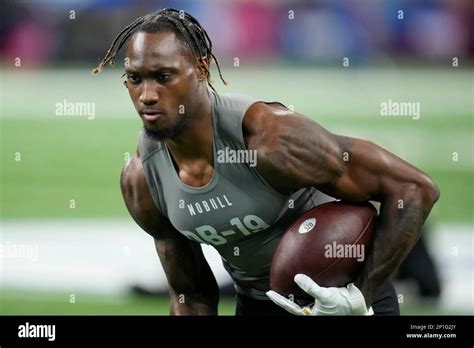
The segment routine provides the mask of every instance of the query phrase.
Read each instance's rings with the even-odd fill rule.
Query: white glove
[[[352,283],[344,287],[321,287],[309,277],[303,274],[297,274],[294,279],[298,286],[311,296],[315,298],[314,304],[309,307],[302,307],[290,300],[274,291],[270,290],[266,294],[274,303],[283,308],[292,314],[299,315],[373,315],[374,313],[371,307],[367,309],[364,297],[360,290]]]

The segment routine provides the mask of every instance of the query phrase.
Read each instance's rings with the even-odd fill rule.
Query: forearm
[[[171,295],[170,315],[217,315],[218,299],[210,299],[199,296],[187,296],[183,294],[178,296],[174,295]]]
[[[367,306],[370,306],[383,284],[398,267],[414,246],[421,232],[422,227],[432,207],[438,198],[439,193],[436,188],[428,189],[417,186],[399,190],[402,194],[393,194],[387,197],[382,203],[380,215],[377,222],[373,244],[366,258],[361,274],[355,283],[364,295]]]

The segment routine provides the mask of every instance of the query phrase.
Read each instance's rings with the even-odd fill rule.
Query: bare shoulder
[[[243,120],[243,131],[247,147],[251,144],[276,150],[283,143],[286,145],[292,145],[292,143],[284,143],[289,140],[296,140],[301,136],[312,135],[329,135],[330,133],[318,124],[309,118],[294,111],[277,102],[271,103],[257,102],[248,109]]]
[[[258,102],[251,105],[251,106],[245,113],[242,124],[244,135],[246,141],[252,141],[259,140],[254,138],[260,138],[267,133],[274,130],[273,127],[277,126],[284,116],[288,116],[292,115],[291,110],[290,110],[281,104],[277,103],[270,103]]]
[[[343,164],[338,159],[346,146],[344,138],[331,133],[316,122],[305,116],[292,111],[281,104],[275,103],[268,104],[260,102],[252,105],[246,112],[243,122],[243,132],[246,145],[248,149],[257,151],[257,170],[267,180],[269,184],[282,193],[288,193],[303,187],[314,186],[315,183],[327,182],[337,179],[343,170]]]
[[[128,204],[133,205],[140,206],[144,201],[147,202],[147,196],[149,196],[148,188],[146,182],[142,165],[139,152],[137,152],[124,166],[121,173],[120,182],[123,197]]]
[[[162,230],[163,225],[165,225],[167,219],[163,217],[156,207],[150,194],[145,177],[143,168],[138,150],[137,153],[126,163],[121,172],[120,183],[122,194],[126,206],[130,214],[138,224],[148,233],[157,238],[158,230]]]

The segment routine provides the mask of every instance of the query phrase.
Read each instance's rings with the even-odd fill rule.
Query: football
[[[360,271],[372,241],[377,211],[371,203],[356,204],[339,201],[334,201],[317,206],[302,214],[287,230],[280,241],[273,257],[270,275],[270,285],[271,289],[283,295],[292,298],[300,303],[308,302],[311,298],[298,287],[294,280],[294,276],[299,273],[306,274],[321,286],[330,287],[342,287],[355,280]]]

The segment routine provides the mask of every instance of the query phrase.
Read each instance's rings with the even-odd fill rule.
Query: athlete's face
[[[170,32],[153,33],[137,32],[131,39],[128,45],[125,62],[126,80],[125,84],[136,109],[141,117],[147,134],[156,139],[172,138],[179,134],[186,126],[188,118],[199,103],[199,98],[201,94],[197,93],[201,83],[205,80],[205,76],[200,69],[189,51],[176,38],[174,33]]]

